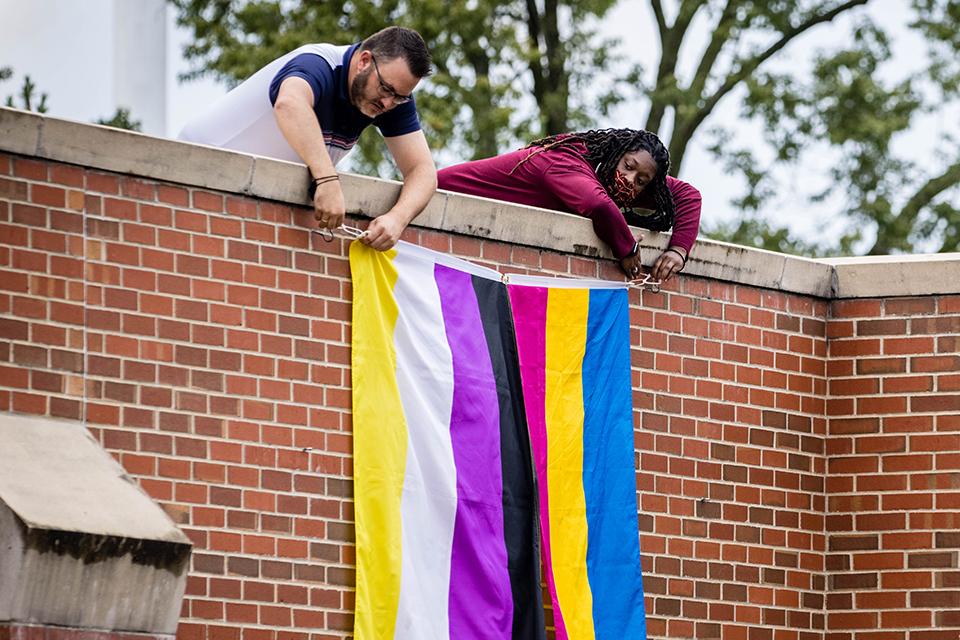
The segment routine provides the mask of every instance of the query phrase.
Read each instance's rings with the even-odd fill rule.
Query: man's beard
[[[363,107],[367,107],[370,110],[376,111],[376,107],[380,107],[379,102],[368,100],[364,95],[364,89],[372,72],[372,67],[360,72],[359,71],[350,86],[349,97],[351,102],[355,107],[363,112]],[[372,118],[380,114],[376,112]]]

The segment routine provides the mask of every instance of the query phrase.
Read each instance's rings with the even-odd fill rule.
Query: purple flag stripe
[[[499,403],[493,370],[471,275],[437,263],[434,273],[439,292],[447,340],[452,354],[454,378],[453,404],[450,423],[454,462],[457,473],[457,508],[451,557],[449,605],[450,638],[458,640],[508,640],[512,634],[513,603],[504,533],[500,447]]]

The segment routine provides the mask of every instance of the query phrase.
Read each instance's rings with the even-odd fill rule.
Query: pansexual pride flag
[[[356,640],[484,640],[544,638],[536,528],[536,499],[513,327],[506,287],[496,272],[405,243],[384,254],[355,241],[350,250],[353,290],[352,366],[357,575],[355,631]]]
[[[539,492],[542,555],[558,640],[635,640],[647,637],[640,563],[634,458],[628,291],[622,284],[533,277],[510,276],[509,294],[514,315],[525,404]]]

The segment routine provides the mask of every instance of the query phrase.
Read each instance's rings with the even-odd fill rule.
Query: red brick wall
[[[350,284],[345,241],[324,242],[296,224],[305,211],[286,205],[0,154],[0,410],[79,418],[185,530],[196,545],[179,634],[182,639],[309,640],[349,637],[352,626],[354,567],[350,423]],[[901,432],[910,452],[926,446],[927,471],[896,471],[898,456],[883,449],[886,435],[842,432],[846,414],[891,409],[835,367],[854,362],[863,345],[836,332],[876,330],[865,322],[882,313],[843,320],[859,303],[838,303],[684,275],[660,294],[632,294],[638,497],[650,637],[775,639],[830,638],[834,630],[876,628],[842,616],[881,608],[868,597],[888,588],[849,581],[846,562],[871,558],[869,550],[835,548],[845,531],[898,534],[897,510],[891,520],[853,513],[856,491],[872,497],[880,489],[855,485],[891,471],[923,486],[930,523],[907,525],[928,532],[924,550],[897,551],[903,562],[956,561],[955,550],[938,547],[954,540],[944,519],[953,514],[949,491],[960,443],[941,443],[935,457],[929,438],[948,437],[949,417],[925,422],[928,434]],[[411,231],[408,240],[493,265],[503,271],[530,269],[585,276],[618,277],[613,263],[431,231]],[[942,613],[953,573],[927,565],[917,574],[928,576],[930,596],[905,605],[957,634],[960,621]],[[942,413],[958,395],[931,402],[900,386],[871,393],[905,398]],[[947,335],[926,341],[928,358],[946,358]],[[884,636],[857,635],[862,640],[914,638],[903,626]],[[929,373],[930,384],[957,386],[957,375]],[[868,598],[843,612],[844,597]],[[877,380],[905,380],[914,376],[877,374]],[[913,366],[925,366],[921,356],[902,356]]]
[[[954,640],[960,636],[960,439],[960,296],[837,301],[833,304],[827,330],[830,344],[830,381],[828,458],[827,570],[831,573],[827,600],[828,622],[834,638]]]
[[[659,638],[820,638],[823,628],[823,536],[826,339],[824,335],[826,304],[819,300],[687,277],[665,294],[646,294],[634,314],[635,407],[642,410],[637,431],[642,541],[650,632]]]

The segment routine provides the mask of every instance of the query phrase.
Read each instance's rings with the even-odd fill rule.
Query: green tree
[[[8,96],[5,102],[6,106],[13,108],[19,108],[30,111],[35,111],[39,113],[46,113],[47,109],[47,93],[41,93],[39,97],[39,102],[35,102],[36,98],[36,85],[31,79],[29,75],[26,75],[18,96],[21,102],[19,106],[16,103],[15,96]],[[4,81],[10,79],[13,75],[13,70],[9,67],[0,67],[0,81]]]
[[[649,92],[651,106],[645,126],[648,130],[659,131],[667,115],[672,115],[673,125],[668,146],[671,154],[672,171],[678,174],[690,142],[721,100],[746,83],[768,60],[776,57],[790,44],[800,39],[812,29],[864,4],[870,0],[682,0],[672,3],[676,16],[670,21],[661,0],[649,0],[655,17],[661,44],[661,54],[653,86]],[[694,72],[683,78],[678,66],[680,53],[696,37],[691,27],[697,18],[705,19],[711,26],[709,40],[699,54]]]
[[[139,132],[142,131],[142,121],[133,119],[129,108],[123,107],[118,107],[112,117],[108,119],[100,118],[95,123],[116,128],[135,131]]]
[[[712,238],[739,245],[750,246],[776,252],[815,257],[827,256],[845,252],[828,243],[810,242],[794,237],[786,227],[777,226],[753,213],[749,213],[735,221],[719,222],[711,225],[709,234]]]
[[[960,4],[946,0],[913,0],[914,20],[910,26],[924,36],[929,48],[919,70],[902,79],[889,79],[884,65],[892,58],[887,34],[864,19],[853,32],[850,46],[815,56],[812,73],[802,80],[791,74],[759,73],[748,79],[744,115],[761,121],[778,163],[791,166],[807,153],[823,153],[824,142],[832,152],[829,173],[831,187],[814,196],[814,200],[840,196],[848,230],[832,245],[819,248],[818,253],[846,253],[858,239],[873,240],[866,253],[883,254],[916,250],[955,251],[959,245],[960,213],[954,203],[960,192],[960,145],[948,137],[919,162],[906,159],[896,152],[910,142],[911,127],[923,116],[960,105]],[[748,182],[745,208],[757,210],[769,194],[769,185],[758,190],[763,181],[739,167]],[[781,230],[771,226],[758,234],[766,244],[783,237]],[[731,228],[716,228],[714,236],[730,238]],[[727,147],[726,156],[728,167],[736,154]],[[759,197],[749,201],[751,191]]]
[[[305,43],[323,41],[342,43],[360,39],[390,23],[417,29],[429,45],[437,71],[417,92],[418,108],[433,149],[445,149],[459,158],[487,157],[530,138],[588,125],[623,98],[625,88],[637,75],[624,73],[622,80],[597,81],[605,69],[624,64],[622,59],[609,54],[617,43],[597,37],[597,25],[617,0],[533,0],[498,2],[491,0],[344,1],[291,3],[278,0],[170,0],[178,11],[178,23],[194,32],[194,41],[184,49],[185,56],[199,65],[183,79],[209,75],[234,85],[273,59]],[[367,168],[382,162],[382,145],[368,132],[359,143]]]
[[[911,26],[931,44],[923,71],[905,79],[891,80],[884,75],[890,53],[886,35],[870,21],[863,8],[874,0],[647,0],[656,21],[661,50],[652,84],[642,87],[639,69],[626,65],[616,42],[600,39],[597,28],[617,0],[508,0],[366,0],[292,3],[279,0],[171,0],[179,12],[178,21],[192,30],[196,40],[184,51],[198,66],[187,76],[212,75],[235,84],[277,56],[306,42],[357,40],[387,24],[403,24],[421,31],[433,53],[438,72],[417,92],[418,105],[432,148],[449,158],[487,157],[535,136],[600,125],[612,106],[635,97],[632,87],[641,87],[651,104],[645,128],[666,133],[675,175],[681,171],[691,140],[713,137],[712,149],[728,173],[743,175],[748,190],[734,203],[745,212],[739,224],[704,228],[712,235],[781,250],[822,255],[849,251],[860,240],[877,236],[870,252],[908,251],[918,246],[948,250],[960,241],[957,209],[951,204],[960,176],[955,142],[946,139],[923,167],[898,157],[894,150],[918,119],[941,105],[956,102],[960,77],[960,4],[953,0],[908,0],[916,17]],[[772,165],[790,166],[826,148],[838,159],[825,168],[836,187],[814,195],[814,200],[844,201],[836,218],[851,222],[839,238],[802,243],[758,213],[780,189]],[[722,100],[739,100],[745,118],[762,126],[775,157],[774,162],[758,163],[756,149],[738,148],[731,133],[708,122]],[[842,16],[859,20],[854,34],[835,31],[845,46],[815,55],[811,71],[804,64],[787,66],[813,30]],[[360,141],[362,168],[386,170],[377,133],[366,133]],[[709,24],[707,42],[696,52],[697,25]],[[680,65],[680,51],[693,52],[693,65]]]

